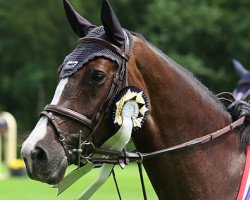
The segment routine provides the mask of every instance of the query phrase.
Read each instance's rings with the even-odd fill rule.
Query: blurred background
[[[249,65],[250,45],[250,0],[136,0],[109,0],[124,28],[140,33],[148,40],[181,65],[189,69],[214,93],[233,90],[237,82],[238,78],[233,68],[232,59],[236,57],[247,69]],[[65,17],[61,0],[45,0],[41,1],[29,0],[0,0],[0,111],[7,111],[15,117],[17,122],[17,158],[22,143],[34,126],[43,107],[50,102],[53,96],[57,82],[57,69],[63,61],[64,57],[72,51],[76,45],[78,40],[69,27]],[[71,2],[81,14],[94,24],[100,25],[100,0],[72,0]]]

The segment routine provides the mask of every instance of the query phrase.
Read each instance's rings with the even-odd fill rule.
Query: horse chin
[[[67,158],[65,156],[60,163],[59,165],[56,165],[56,167],[52,169],[50,168],[52,167],[48,166],[46,168],[46,174],[35,173],[30,171],[28,167],[27,169],[27,173],[29,177],[30,178],[34,180],[38,181],[52,185],[59,183],[63,178],[65,173],[68,166]]]
[[[65,173],[68,166],[67,158],[65,157],[64,157],[59,166],[58,166],[54,172],[52,172],[50,177],[44,181],[41,181],[46,183],[48,184],[52,184],[51,185],[59,183],[63,178]]]

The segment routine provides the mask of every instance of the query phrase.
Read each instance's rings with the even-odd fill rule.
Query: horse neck
[[[181,143],[213,132],[224,127],[230,123],[230,117],[223,107],[209,91],[183,69],[169,59],[160,54],[149,45],[141,41],[135,44],[135,50],[137,67],[143,80],[140,80],[140,84],[144,85],[150,102],[150,111],[147,121],[142,130],[137,133],[133,139],[136,147],[141,152],[149,152],[161,149]],[[163,156],[144,161],[144,165],[152,184],[159,198],[164,199],[168,198],[173,199],[195,199],[199,198],[212,199],[228,199],[223,196],[218,196],[224,194],[223,188],[217,192],[213,191],[222,184],[227,190],[230,186],[231,192],[227,192],[228,198],[235,197],[237,189],[239,185],[239,175],[243,168],[244,158],[239,150],[239,137],[235,134],[230,134],[223,138],[205,145],[197,149],[191,151],[168,154]],[[226,184],[216,180],[218,179],[223,180],[229,176],[232,178]]]

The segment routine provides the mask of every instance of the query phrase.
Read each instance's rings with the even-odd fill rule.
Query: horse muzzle
[[[59,152],[52,155],[50,154],[49,149],[38,146],[38,145],[33,148],[31,148],[27,143],[22,146],[21,154],[24,160],[26,167],[28,176],[32,179],[50,184],[54,184],[58,183],[63,179],[68,163],[66,156]]]

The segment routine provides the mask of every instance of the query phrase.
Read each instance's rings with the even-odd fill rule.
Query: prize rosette
[[[112,103],[112,121],[115,127],[115,129],[117,129],[122,125],[124,117],[131,118],[131,119],[133,123],[133,130],[137,130],[137,129],[141,128],[146,118],[148,111],[149,111],[148,106],[148,101],[146,96],[144,92],[138,88],[133,86],[128,86],[124,88],[115,96],[115,97]]]

